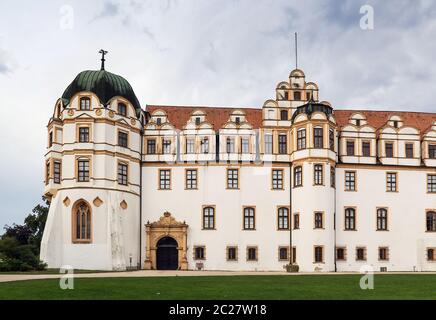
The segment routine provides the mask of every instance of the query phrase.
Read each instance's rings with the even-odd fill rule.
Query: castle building
[[[77,269],[120,270],[131,269],[272,270],[283,271],[286,265],[298,265],[300,271],[359,271],[362,266],[369,265],[376,271],[436,271],[436,113],[333,109],[329,102],[320,101],[318,85],[307,81],[303,70],[294,69],[288,79],[277,85],[274,98],[266,101],[261,108],[247,108],[146,105],[143,110],[129,83],[122,77],[106,71],[103,64],[101,70],[80,72],[55,104],[48,125],[48,145],[45,157],[46,176],[44,193],[51,203],[41,247],[41,259],[51,267],[72,266]]]

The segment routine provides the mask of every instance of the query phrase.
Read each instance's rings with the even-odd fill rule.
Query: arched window
[[[377,230],[386,230],[388,229],[387,225],[388,219],[388,214],[386,209],[384,208],[381,208],[377,209]]]
[[[278,229],[280,230],[284,230],[289,229],[289,212],[288,208],[284,207],[280,207],[278,210]]]
[[[347,208],[345,211],[345,230],[356,230],[356,213],[354,208]]]
[[[426,217],[427,227],[427,231],[435,232],[436,230],[436,212],[432,211],[428,211],[430,212],[427,212]]]
[[[91,102],[89,97],[83,97],[81,98],[80,99],[80,110],[90,110],[90,102]]]
[[[207,207],[203,208],[203,229],[215,229],[215,208],[213,207]]]
[[[92,224],[91,215],[91,211],[90,207],[85,201],[81,200],[73,207],[73,215],[72,219],[73,225],[73,242],[78,243],[91,243],[91,232]]]
[[[127,108],[125,104],[123,103],[118,103],[118,114],[121,116],[127,116]]]
[[[255,212],[254,208],[250,207],[246,207],[245,209],[244,207],[244,230],[254,230],[255,228]]]

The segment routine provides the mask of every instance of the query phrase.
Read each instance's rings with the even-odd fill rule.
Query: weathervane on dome
[[[107,51],[106,51],[102,49],[98,52],[101,54],[102,54],[101,63],[101,70],[105,70],[105,65],[104,67],[105,59],[105,55],[109,52]]]

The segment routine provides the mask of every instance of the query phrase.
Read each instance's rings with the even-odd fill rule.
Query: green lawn
[[[423,274],[415,275],[375,275],[375,290],[361,290],[359,286],[360,275],[330,275],[264,276],[222,276],[188,277],[158,277],[136,278],[101,278],[75,279],[74,290],[60,290],[59,285],[59,280],[37,280],[0,283],[0,299],[361,299],[436,299],[436,275]]]

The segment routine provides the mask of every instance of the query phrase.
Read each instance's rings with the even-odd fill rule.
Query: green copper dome
[[[73,81],[63,93],[62,98],[64,105],[68,105],[72,96],[81,91],[90,91],[97,95],[102,104],[107,104],[112,97],[120,96],[130,101],[137,111],[138,115],[141,109],[140,104],[131,86],[127,80],[120,76],[104,70],[93,71],[88,70],[79,73]]]

